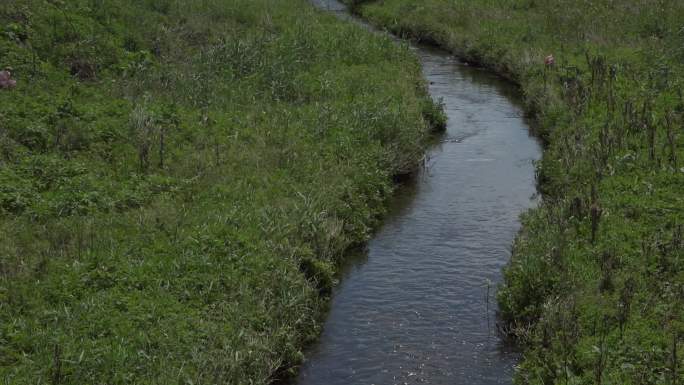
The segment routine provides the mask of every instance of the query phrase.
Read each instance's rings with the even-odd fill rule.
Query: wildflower
[[[0,89],[11,89],[15,87],[16,87],[16,80],[11,79],[11,73],[10,71],[6,69],[7,70],[0,71]]]
[[[544,61],[545,65],[550,67],[555,65],[555,59],[553,55],[550,55],[546,56]]]

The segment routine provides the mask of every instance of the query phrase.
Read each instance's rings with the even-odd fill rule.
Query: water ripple
[[[367,258],[350,264],[342,282],[335,290],[329,315],[320,341],[309,353],[298,380],[300,385],[372,384],[510,384],[517,355],[495,333],[494,285],[501,281],[501,268],[507,263],[511,243],[519,227],[518,214],[534,204],[534,160],[540,157],[539,145],[530,135],[518,100],[511,99],[511,86],[486,72],[465,66],[449,55],[431,48],[417,47],[432,96],[443,99],[449,120],[446,138],[429,153],[430,167],[413,184],[399,191],[392,214],[368,245]],[[333,9],[345,9],[337,3],[329,2]]]

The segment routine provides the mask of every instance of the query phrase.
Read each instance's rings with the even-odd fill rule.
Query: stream
[[[361,256],[351,257],[344,266],[340,284],[334,290],[328,315],[319,341],[308,350],[297,381],[299,385],[467,384],[510,384],[520,354],[497,334],[495,288],[502,280],[502,269],[510,258],[511,245],[520,226],[519,215],[536,204],[534,161],[541,157],[541,146],[532,135],[523,114],[519,92],[515,86],[487,71],[467,66],[445,51],[412,43],[412,48],[420,58],[431,96],[436,100],[443,99],[448,117],[448,128],[440,142],[428,151],[427,165],[412,182],[398,189],[389,214]],[[371,28],[348,13],[344,5],[332,0],[312,0],[315,6]]]

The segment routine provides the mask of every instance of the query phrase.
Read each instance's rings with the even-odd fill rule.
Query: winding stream
[[[417,45],[413,49],[420,56],[432,98],[443,99],[449,120],[443,142],[429,150],[429,164],[413,183],[398,190],[391,213],[368,246],[366,255],[349,260],[340,284],[334,291],[330,310],[320,341],[308,353],[297,382],[301,385],[442,384],[510,384],[518,356],[513,348],[505,344],[497,334],[495,288],[501,279],[501,270],[510,258],[510,246],[519,227],[519,214],[535,204],[534,160],[540,158],[541,150],[524,119],[517,89],[491,73],[466,66],[447,53],[434,48]],[[314,0],[315,6],[335,12],[342,17],[351,18],[344,6],[334,0]]]

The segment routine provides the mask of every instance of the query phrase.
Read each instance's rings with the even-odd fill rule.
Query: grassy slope
[[[391,175],[411,169],[421,155],[429,121],[439,114],[426,96],[417,61],[406,48],[314,11],[305,1],[245,0],[106,0],[8,0],[0,8],[0,66],[11,66],[19,86],[0,94],[0,382],[16,384],[147,383],[267,383],[276,369],[301,359],[300,347],[318,333],[317,321],[339,257],[348,246],[366,241],[392,189]]]
[[[524,228],[517,240],[511,264],[505,271],[505,283],[498,296],[506,326],[526,343],[526,353],[516,380],[522,384],[675,384],[684,379],[684,253],[682,244],[684,169],[684,98],[681,92],[684,81],[684,2],[663,0],[626,1],[534,0],[384,0],[357,6],[358,12],[395,32],[438,43],[469,60],[487,66],[519,83],[531,110],[536,112],[540,133],[548,143],[539,171],[539,184],[545,195],[541,207],[523,216]],[[555,54],[556,67],[545,68],[544,57]]]

